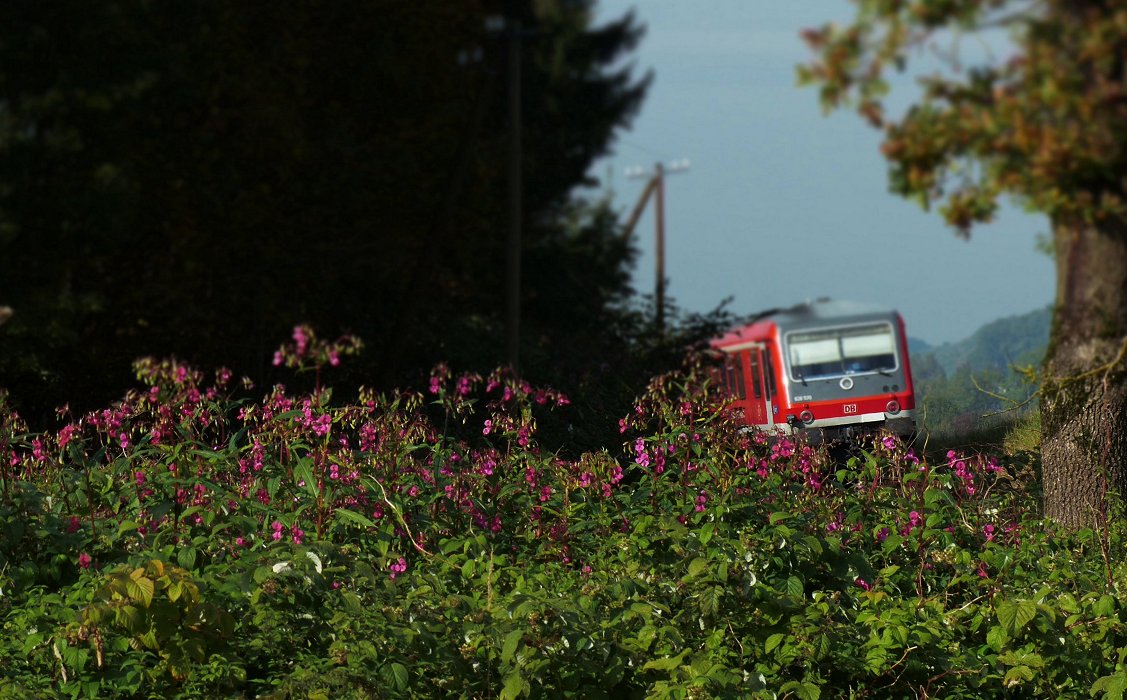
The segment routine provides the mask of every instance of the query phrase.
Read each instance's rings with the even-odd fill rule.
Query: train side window
[[[752,392],[755,399],[761,399],[763,396],[762,390],[759,358],[760,352],[756,350],[750,354],[750,365]]]
[[[737,355],[729,356],[727,361],[728,383],[732,394],[741,400],[746,399],[746,386],[744,380],[744,374],[742,370],[741,356]]]
[[[743,364],[743,355],[738,355],[733,358],[734,362],[733,369],[738,396],[740,400],[746,400],[747,396],[747,388],[746,377]]]
[[[776,393],[775,375],[769,351],[768,353],[764,353],[764,362],[766,381],[767,399],[772,401]]]

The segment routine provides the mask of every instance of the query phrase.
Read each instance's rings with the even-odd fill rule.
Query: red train
[[[859,303],[820,299],[787,309],[768,312],[710,342],[722,363],[714,371],[714,379],[731,395],[734,407],[739,408],[749,426],[773,433],[789,434],[802,433],[811,443],[830,442],[886,431],[908,438],[916,433],[915,402],[904,322],[897,311]]]

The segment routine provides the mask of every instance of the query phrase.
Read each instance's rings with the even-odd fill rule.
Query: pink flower
[[[58,442],[60,449],[64,449],[74,436],[76,428],[73,424],[69,424],[59,431]]]
[[[389,565],[390,577],[393,580],[400,574],[404,573],[407,569],[407,564],[405,558],[401,557],[397,561]]]
[[[92,563],[92,559],[90,555],[86,552],[82,552],[78,557],[78,565],[83,569],[88,569]]]
[[[306,327],[299,325],[294,327],[292,336],[295,343],[296,354],[300,357],[304,355],[308,346],[309,341],[308,330]]]
[[[858,576],[855,580],[855,585],[861,588],[866,591],[870,591],[872,587],[870,584],[863,579]]]
[[[996,530],[995,526],[991,524],[988,524],[983,527],[983,533],[985,538],[987,542],[993,541],[996,535]]]
[[[890,435],[882,438],[882,443],[885,448],[891,450],[896,447],[896,438]]]
[[[694,508],[696,512],[704,512],[706,509],[706,505],[708,501],[707,491],[701,490],[696,499]]]

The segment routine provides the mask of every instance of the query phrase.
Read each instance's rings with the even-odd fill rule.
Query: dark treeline
[[[633,255],[608,204],[576,196],[591,166],[639,109],[649,81],[628,60],[643,31],[632,16],[594,27],[590,2],[473,0],[433,3],[400,0],[268,2],[101,0],[23,1],[0,7],[0,301],[16,311],[0,332],[0,383],[32,422],[66,400],[76,410],[103,404],[130,385],[130,362],[139,355],[176,356],[206,368],[224,365],[264,383],[278,380],[269,358],[296,322],[310,322],[323,336],[354,332],[368,347],[336,380],[385,388],[410,384],[438,360],[457,369],[483,370],[504,363],[504,289],[508,143],[506,38],[490,17],[518,18],[525,32],[522,52],[524,212],[522,370],[530,378],[575,391],[598,388],[612,404],[641,386],[640,377],[675,354],[656,352],[645,311],[632,297],[629,274]],[[666,350],[684,341],[714,317],[681,320]]]

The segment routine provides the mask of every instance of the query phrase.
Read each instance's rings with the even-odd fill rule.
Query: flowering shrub
[[[423,390],[380,394],[363,389],[354,401],[336,403],[319,379],[312,394],[292,394],[279,384],[252,400],[237,397],[229,370],[208,375],[174,360],[141,360],[136,367],[142,386],[113,406],[72,419],[58,431],[33,435],[12,411],[0,409],[0,647],[0,695],[44,697],[544,697],[1120,697],[1127,682],[1121,524],[1102,532],[1061,532],[1039,519],[1027,476],[989,456],[955,453],[929,460],[891,437],[880,438],[845,462],[787,437],[743,432],[691,362],[683,372],[657,377],[619,425],[624,445],[567,459],[539,447],[537,425],[548,412],[576,410],[567,397],[500,370],[485,376],[437,367]],[[277,357],[287,367],[329,371],[360,343],[348,338],[326,345],[302,326]]]

